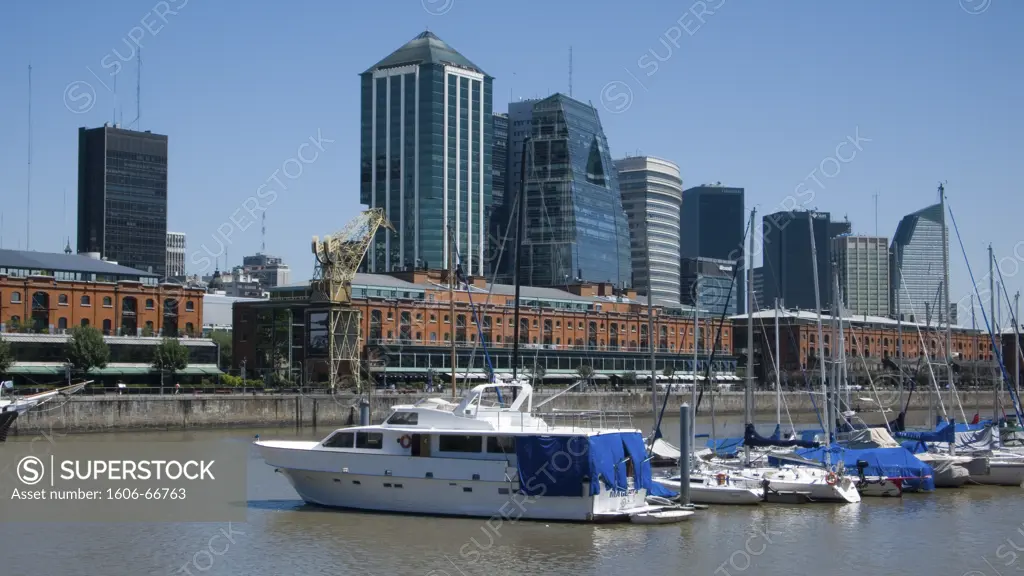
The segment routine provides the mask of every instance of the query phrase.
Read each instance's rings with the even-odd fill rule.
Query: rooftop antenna
[[[33,150],[32,143],[32,67],[30,63],[28,66],[28,132],[27,155],[27,185],[26,208],[26,250],[30,250],[31,198],[32,162],[32,154]]]
[[[262,215],[261,232],[261,253],[266,254],[265,240],[266,228],[266,211],[264,211]]]
[[[878,234],[878,198],[879,196],[877,192],[873,195],[874,205],[875,235],[877,238]]]
[[[113,102],[112,121],[112,125],[116,127],[118,126],[117,105],[117,74],[115,74],[113,81],[113,93],[114,97]]]
[[[572,48],[570,45],[569,50],[569,59],[568,76],[569,96],[572,97],[573,90],[572,89],[572,81],[573,63],[573,59]]]
[[[142,59],[141,53],[142,48],[140,45],[137,55],[137,79],[136,96],[137,114],[135,119],[132,123],[132,126],[137,130],[141,130],[140,120],[141,114],[141,81]]]

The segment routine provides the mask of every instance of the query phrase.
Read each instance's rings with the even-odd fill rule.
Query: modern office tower
[[[361,159],[360,200],[366,206],[383,208],[398,232],[380,231],[369,251],[367,269],[371,272],[383,272],[416,266],[439,268],[447,267],[450,225],[457,240],[457,254],[467,275],[484,275],[486,262],[487,215],[491,201],[492,171],[492,77],[427,30],[361,74]]]
[[[526,232],[522,246],[522,283],[537,286],[558,286],[581,281],[610,283],[623,289],[631,285],[629,234],[616,173],[597,111],[593,106],[562,94],[556,94],[532,104],[532,139],[527,154],[526,187]],[[515,117],[510,108],[510,122]]]
[[[260,286],[263,290],[291,283],[290,268],[281,258],[261,253],[243,257],[242,272],[259,280]]]
[[[752,270],[752,284],[751,288],[754,293],[754,305],[755,311],[772,308],[774,308],[774,302],[769,303],[764,301],[764,282],[763,267],[757,267]]]
[[[939,318],[937,311],[941,310],[943,279],[943,260],[942,209],[939,203],[905,216],[899,223],[890,248],[890,282],[891,314],[902,316],[904,320],[918,322],[945,322],[945,318]]]
[[[151,272],[164,279],[167,261],[167,206],[168,136],[122,129],[117,126],[105,125],[96,129],[79,128],[79,159],[77,252],[82,253],[97,253],[108,260],[133,268]]]
[[[640,156],[615,160],[614,165],[618,172],[620,190],[629,228],[632,266],[632,286],[639,293],[646,294],[649,280],[653,297],[673,302],[680,302],[680,262],[679,258],[680,210],[682,195],[682,182],[678,165],[660,158]]]
[[[682,303],[693,306],[697,306],[703,311],[708,311],[716,317],[722,314],[735,315],[738,308],[738,295],[737,286],[733,281],[735,262],[730,260],[703,258],[683,258],[681,264],[681,275]]]
[[[863,316],[889,316],[890,310],[889,239],[884,237],[844,235],[831,239],[831,253],[838,269],[839,282],[845,314]]]
[[[177,232],[167,232],[166,239],[166,277],[180,277],[185,275],[186,234]]]
[[[831,246],[829,237],[831,220],[830,214],[825,212],[789,211],[766,215],[763,219],[763,249],[764,307],[773,306],[776,298],[780,299],[780,304],[787,309],[816,310],[815,284],[817,280],[821,306],[826,313],[830,308],[832,300],[832,285]],[[814,275],[814,263],[812,257],[811,228],[808,223],[809,218],[813,222],[814,246],[817,256],[817,279]]]
[[[720,182],[689,188],[683,192],[681,209],[680,258],[708,258],[735,261],[740,268],[736,278],[738,299],[737,306],[738,314],[746,311],[746,301],[744,259],[747,249],[744,232],[747,225],[747,217],[744,207],[744,188],[724,186]]]

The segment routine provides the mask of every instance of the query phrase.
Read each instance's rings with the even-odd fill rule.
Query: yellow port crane
[[[360,311],[351,307],[351,285],[357,270],[374,237],[382,227],[395,233],[395,228],[388,220],[382,207],[364,211],[338,232],[320,239],[314,235],[312,242],[312,250],[316,260],[310,288],[310,306],[327,305],[327,310],[310,311],[310,331],[314,331],[313,324],[327,323],[327,352],[330,370],[329,383],[332,393],[336,390],[344,372],[358,382],[359,374],[359,331]]]

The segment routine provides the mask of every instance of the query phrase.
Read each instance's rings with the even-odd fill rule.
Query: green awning
[[[147,367],[125,367],[109,366],[104,368],[93,368],[88,371],[88,375],[103,376],[132,375],[142,375],[151,373],[151,369]]]
[[[16,375],[23,375],[27,374],[38,375],[55,375],[64,373],[63,367],[45,366],[22,366],[14,365],[9,367],[6,371],[7,374]]]
[[[184,369],[174,371],[174,374],[183,375],[218,375],[223,373],[219,369],[215,368],[205,367],[189,366]]]

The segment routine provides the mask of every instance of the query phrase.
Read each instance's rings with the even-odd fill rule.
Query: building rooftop
[[[68,254],[0,249],[0,268],[16,268],[51,272],[56,271],[128,276],[151,277],[158,277],[155,274],[90,257],[83,254]]]
[[[33,343],[63,343],[70,340],[70,334],[44,334],[22,333],[0,333],[0,338],[8,342]],[[102,336],[107,344],[132,344],[156,346],[162,342],[163,337],[111,336]],[[208,347],[217,345],[211,339],[199,338],[183,338],[178,338],[180,344],[191,347]]]
[[[907,321],[899,322],[893,318],[867,315],[851,315],[843,316],[844,324],[869,324],[884,325],[894,327],[900,324],[909,328],[923,328],[940,329],[935,323],[928,325],[924,323],[911,322]],[[817,322],[818,314],[812,310],[779,310],[779,319],[794,319],[811,322]],[[754,319],[759,322],[767,320],[773,320],[775,316],[775,309],[769,308],[753,314]],[[833,316],[824,313],[820,316],[824,326],[833,321]],[[730,317],[735,321],[742,321],[747,319],[746,313]],[[971,330],[967,327],[954,325],[953,330]],[[945,328],[944,324],[941,329]]]
[[[385,58],[381,60],[364,73],[370,73],[378,69],[395,67],[405,65],[436,64],[450,64],[475,71],[482,74],[486,73],[430,31],[424,31]]]

